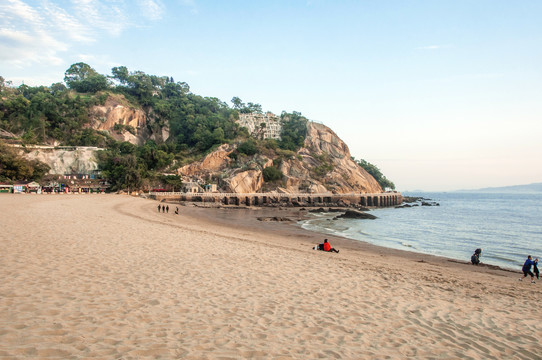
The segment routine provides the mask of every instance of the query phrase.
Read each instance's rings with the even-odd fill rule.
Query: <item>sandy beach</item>
[[[156,201],[120,195],[0,195],[0,359],[50,358],[73,359],[318,359],[542,359],[542,318],[540,314],[542,283],[519,282],[520,273],[485,267],[476,267],[447,259],[387,249],[345,239],[330,238],[333,247],[340,249],[339,255],[315,251],[311,247],[323,240],[324,235],[309,232],[287,223],[257,221],[257,215],[267,216],[271,211],[208,209],[180,206],[181,215],[174,215],[175,204],[170,204],[169,214],[158,213]],[[299,209],[279,215],[296,218]]]

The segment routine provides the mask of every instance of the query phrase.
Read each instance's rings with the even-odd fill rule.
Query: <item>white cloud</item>
[[[57,53],[67,50],[67,46],[65,42],[55,38],[48,30],[49,27],[45,18],[39,14],[37,10],[18,0],[9,0],[0,5],[0,62],[4,63],[8,66],[14,66],[19,68],[29,66],[36,63],[45,64],[58,64],[61,60]]]
[[[121,1],[111,1],[107,2],[92,0],[72,0],[73,8],[75,12],[77,12],[79,19],[84,19],[90,28],[106,32],[114,36],[119,36],[124,30],[130,26],[126,14],[124,3]]]
[[[138,0],[139,4],[142,15],[152,21],[160,20],[164,14],[165,8],[163,4],[160,0]]]
[[[162,0],[137,0],[136,7],[132,1],[126,0],[72,0],[68,1],[44,0],[0,0],[0,66],[11,66],[19,68],[26,68],[34,64],[51,65],[58,65],[63,63],[62,57],[66,57],[69,51],[79,44],[95,42],[104,37],[119,36],[129,28],[138,27],[143,23],[160,20],[166,12],[166,7]],[[182,4],[197,12],[195,2],[191,0],[180,0]]]
[[[7,0],[0,4],[0,14],[3,21],[1,22],[9,22],[13,19],[20,19],[27,22],[40,22],[41,18],[38,12],[30,6],[19,0]]]
[[[71,15],[65,10],[48,1],[44,0],[42,8],[51,26],[52,26],[61,31],[68,37],[76,41],[87,42],[91,42],[95,40],[90,36],[91,32],[89,27],[81,23],[78,19]]]

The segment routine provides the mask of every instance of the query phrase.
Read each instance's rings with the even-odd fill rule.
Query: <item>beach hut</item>
[[[13,188],[13,193],[40,193],[41,191],[41,187],[39,183],[32,181],[18,181],[14,183]]]
[[[13,185],[8,183],[0,183],[0,193],[12,193],[13,191]]]

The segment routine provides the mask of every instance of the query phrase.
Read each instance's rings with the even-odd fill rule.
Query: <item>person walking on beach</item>
[[[166,213],[169,213],[169,207],[170,206],[166,205]]]
[[[533,267],[533,271],[537,278],[538,281],[539,278],[539,274],[538,263],[538,259],[537,257],[534,261]]]
[[[159,213],[161,209],[161,205],[159,203],[158,207],[158,211]]]
[[[162,212],[165,212],[165,207],[166,206],[162,205]]]
[[[179,215],[177,214],[179,214],[179,209],[180,208],[176,207],[175,214]]]
[[[528,257],[524,264],[522,268],[524,275],[523,277],[519,279],[521,281],[529,275],[531,276],[531,283],[535,283],[534,279],[534,275],[532,271],[531,272],[531,268],[535,263],[536,262],[532,260],[532,256],[530,255],[528,255]],[[538,259],[536,259],[536,261],[537,263]]]

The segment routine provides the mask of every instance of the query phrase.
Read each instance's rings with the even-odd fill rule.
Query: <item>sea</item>
[[[422,206],[420,201],[410,204],[415,206],[404,208],[380,208],[369,211],[378,219],[333,219],[338,213],[311,213],[309,219],[299,222],[303,228],[327,234],[344,237],[369,243],[380,246],[445,257],[468,262],[475,249],[482,248],[481,262],[512,270],[520,270],[527,256],[542,258],[542,193],[492,193],[464,192],[424,193],[403,193],[404,196],[420,197],[434,206]]]

